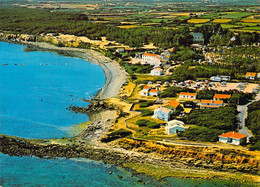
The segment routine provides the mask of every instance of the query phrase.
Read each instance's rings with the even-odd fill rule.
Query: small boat
[[[7,64],[1,64],[4,65],[9,65]]]

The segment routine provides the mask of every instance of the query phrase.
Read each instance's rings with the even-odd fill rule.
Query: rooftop
[[[184,95],[195,96],[198,94],[196,93],[190,93],[184,92],[180,92],[180,95]]]
[[[205,103],[210,104],[210,103],[215,104],[223,104],[223,100],[201,100],[201,103]]]
[[[180,103],[176,101],[172,100],[171,100],[169,104],[169,106],[176,108],[180,105]]]
[[[218,136],[221,137],[230,138],[234,138],[239,139],[247,137],[248,136],[240,133],[233,132],[229,132],[221,135]]]
[[[227,99],[231,98],[231,95],[229,94],[216,94],[215,93],[214,98],[223,99]]]
[[[157,57],[159,55],[156,54],[144,53],[143,56],[150,56]]]
[[[252,72],[248,72],[247,71],[246,76],[256,76],[256,73]]]

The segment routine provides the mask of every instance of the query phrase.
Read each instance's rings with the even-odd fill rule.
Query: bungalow
[[[150,75],[156,76],[160,76],[163,75],[163,69],[160,68],[156,68],[152,70],[151,71]]]
[[[184,123],[182,121],[176,120],[172,120],[168,122],[167,123],[165,127],[165,133],[169,135],[173,134],[177,134],[180,131],[185,131]]]
[[[247,72],[245,77],[248,79],[253,80],[255,80],[256,76],[256,73],[252,72]]]
[[[161,91],[156,89],[151,89],[149,93],[149,96],[159,96],[161,93]]]
[[[201,109],[208,108],[217,108],[223,106],[223,100],[201,100],[200,107]]]
[[[161,93],[162,92],[158,89],[151,89],[151,87],[149,86],[145,86],[139,93],[139,95],[144,96],[159,96]]]
[[[226,100],[231,98],[231,95],[229,94],[215,94],[213,98],[213,100]]]
[[[196,43],[204,43],[204,35],[201,33],[195,33],[192,32],[190,33],[193,37],[193,42]]]
[[[154,110],[154,114],[153,117],[167,121],[169,121],[171,117],[171,115],[173,112],[172,110],[165,107],[161,107],[159,108]]]
[[[169,104],[166,106],[164,107],[166,107],[174,111],[175,111],[179,108],[181,107],[179,102],[172,100],[171,100]]]
[[[241,145],[246,144],[247,140],[247,135],[246,135],[239,133],[233,132],[229,132],[218,136],[219,138],[219,142],[226,143],[234,145]]]
[[[182,99],[196,99],[197,93],[190,93],[182,92],[179,94],[179,98]]]

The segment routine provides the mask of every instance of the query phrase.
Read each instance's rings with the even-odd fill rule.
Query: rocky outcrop
[[[162,144],[150,141],[139,140],[129,139],[121,139],[118,143],[122,148],[130,150],[135,150],[141,152],[150,153],[154,153],[158,154],[167,159],[169,159],[173,162],[180,162],[191,167],[199,167],[208,168],[221,171],[229,171],[233,172],[238,171],[246,173],[256,174],[260,174],[259,170],[260,168],[260,161],[253,156],[247,154],[243,151],[231,149],[223,149],[215,147],[214,148],[193,146],[167,145]]]

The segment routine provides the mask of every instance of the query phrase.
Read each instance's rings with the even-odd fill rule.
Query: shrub
[[[137,121],[136,122],[136,123],[139,127],[144,126],[146,126],[149,121],[149,120],[142,119]]]
[[[142,114],[140,115],[145,116],[149,116],[153,115],[153,111],[146,109],[144,110],[142,110]]]
[[[161,125],[154,122],[148,122],[147,125],[148,128],[152,128],[153,129],[161,127],[159,126]]]
[[[108,142],[121,138],[128,136],[132,134],[132,132],[127,130],[122,129],[118,129],[120,130],[115,131],[104,136],[101,140],[101,142]]]

